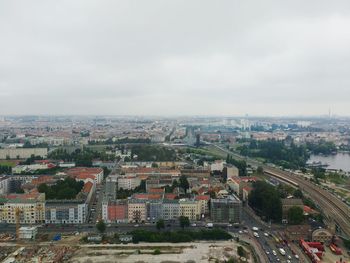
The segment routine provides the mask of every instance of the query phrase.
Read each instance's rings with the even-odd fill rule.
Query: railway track
[[[292,184],[295,183],[294,186],[298,187],[305,192],[318,204],[325,214],[339,226],[346,237],[350,239],[350,208],[340,200],[332,194],[327,192],[323,189],[305,180],[304,177],[294,174],[288,173],[279,169],[274,168],[265,165],[255,160],[248,158],[243,157],[224,148],[218,145],[212,144],[212,145],[226,153],[230,154],[236,158],[240,160],[245,160],[249,164],[255,166],[262,166],[265,171],[272,173],[276,173],[280,179],[288,179],[284,180]]]
[[[273,169],[272,173],[278,172],[279,177],[280,178],[286,178],[288,182],[294,182],[298,185],[300,189],[308,194],[319,206],[328,217],[330,219],[334,221],[341,229],[345,235],[345,236],[350,237],[350,208],[341,201],[331,194],[327,192],[323,189],[317,186],[306,180],[298,175],[292,174],[292,175],[282,171],[279,172]],[[271,171],[267,167],[267,172]]]

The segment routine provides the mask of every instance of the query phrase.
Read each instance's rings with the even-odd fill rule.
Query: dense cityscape
[[[99,257],[110,259],[112,254],[94,254],[97,247],[86,248],[86,244],[123,244],[182,243],[216,240],[218,256],[211,250],[193,262],[204,259],[231,262],[244,259],[253,262],[310,262],[332,262],[349,257],[350,243],[350,172],[348,151],[350,146],[350,119],[337,117],[302,118],[196,117],[171,118],[139,117],[87,117],[5,116],[1,118],[0,181],[0,212],[1,242],[21,246],[5,246],[0,255],[2,259],[15,258],[16,262],[29,262],[27,256],[31,254],[31,262],[58,262],[62,261],[73,262],[99,262]],[[161,246],[152,252],[153,257],[174,253]],[[53,247],[36,247],[36,244],[57,244]],[[232,241],[236,250],[228,249]],[[139,256],[134,255],[132,260],[136,261]],[[139,250],[147,249],[140,246]]]
[[[350,0],[309,0],[248,0],[172,0],[60,0],[0,0],[0,263],[350,263]]]

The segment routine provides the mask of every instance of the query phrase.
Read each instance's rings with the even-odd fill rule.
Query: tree
[[[16,192],[15,190],[16,194],[21,194],[25,193],[23,189],[21,188],[17,189]]]
[[[187,227],[190,226],[190,222],[188,217],[182,216],[180,216],[179,219],[180,225],[183,230],[186,226]]]
[[[249,196],[248,201],[249,205],[256,211],[258,215],[262,216],[263,219],[267,221],[272,220],[276,222],[280,222],[282,217],[282,205],[279,191],[271,185],[263,181],[258,181],[253,184],[253,188]]]
[[[262,166],[258,166],[257,171],[258,174],[263,174],[264,172],[264,171]]]
[[[297,225],[303,222],[304,219],[303,210],[302,208],[295,206],[293,207],[291,207],[288,211],[288,223],[293,225]]]
[[[99,220],[96,225],[96,229],[101,233],[104,233],[106,229],[106,225],[103,220]]]
[[[181,175],[179,181],[179,185],[186,193],[189,188],[189,183],[186,176],[185,175]]]
[[[163,229],[165,228],[165,224],[163,219],[161,219],[157,221],[156,226],[156,227],[158,230]]]
[[[153,255],[160,255],[161,253],[160,249],[156,248],[158,249],[156,249],[153,251]]]
[[[242,246],[238,246],[237,249],[237,253],[239,257],[245,257],[245,251],[243,247]]]
[[[301,190],[300,189],[296,189],[293,194],[295,198],[298,198],[302,199],[303,198],[303,194]]]

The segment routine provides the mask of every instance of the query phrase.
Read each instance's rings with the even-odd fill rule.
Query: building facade
[[[126,201],[127,200],[118,200],[116,201],[104,201],[102,204],[102,218],[105,222],[112,223],[127,223],[128,221],[128,205]]]
[[[127,190],[132,190],[139,186],[141,182],[141,180],[138,176],[134,175],[124,175],[126,176],[122,176],[118,177],[118,190],[122,189]]]
[[[232,195],[228,197],[223,199],[211,199],[211,219],[215,222],[221,222],[240,223],[241,219],[241,215],[242,205],[241,201],[236,196]]]
[[[180,200],[179,201],[179,215],[182,216],[187,217],[191,220],[199,220],[201,216],[200,210],[201,212],[201,207],[199,202],[194,200],[186,200],[182,199]]]
[[[80,224],[85,223],[87,218],[88,212],[88,204],[83,200],[49,200],[46,202],[45,217],[45,222],[52,224]]]
[[[0,221],[5,222],[10,224],[14,224],[18,222],[21,224],[32,224],[41,223],[45,222],[45,194],[35,193],[31,193],[27,194],[20,194],[8,195],[3,198],[0,198]]]
[[[173,220],[179,218],[180,214],[180,210],[179,201],[177,200],[163,200],[162,213],[162,218],[165,220]]]
[[[128,203],[128,221],[133,223],[137,223],[146,222],[147,218],[147,211],[146,202],[143,200],[129,200]]]

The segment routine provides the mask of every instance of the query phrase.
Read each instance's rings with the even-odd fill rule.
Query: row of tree
[[[77,149],[73,152],[69,152],[65,149],[58,149],[50,153],[49,152],[48,158],[58,160],[62,160],[66,162],[75,162],[77,167],[78,166],[91,167],[93,159],[99,159],[103,161],[114,161],[115,159],[115,155],[111,154],[106,154],[105,152],[95,151],[92,150],[88,148],[84,148],[83,150],[79,149]]]
[[[0,165],[0,174],[11,174],[12,172],[12,167],[8,165]]]
[[[269,162],[271,162],[289,169],[300,169],[301,167],[305,167],[306,163],[310,156],[309,152],[306,146],[298,146],[293,143],[292,140],[287,140],[279,141],[274,139],[270,139],[265,141],[250,140],[249,143],[239,147],[240,154],[246,156],[257,157],[262,158]]]
[[[67,200],[71,199],[75,199],[77,195],[82,189],[84,185],[84,182],[80,181],[76,181],[75,179],[68,177],[63,180],[58,180],[55,184],[50,186],[44,183],[45,184],[40,184],[38,187],[38,191],[41,193],[45,193],[46,199],[58,199],[62,200],[65,199]]]
[[[279,192],[275,187],[263,181],[258,181],[253,184],[253,188],[249,196],[248,200],[249,204],[256,212],[260,216],[267,221],[281,222],[282,216],[282,204]]]
[[[133,237],[133,242],[137,243],[138,242],[169,242],[173,243],[184,242],[191,242],[201,240],[228,240],[232,238],[232,236],[224,230],[215,228],[216,229],[208,230],[191,231],[189,230],[171,231],[159,232],[144,230],[135,230],[130,233]]]
[[[131,154],[133,158],[136,154],[137,156],[137,160],[140,161],[175,161],[176,159],[176,154],[175,150],[167,147],[158,146],[150,145],[136,145],[131,148]]]

